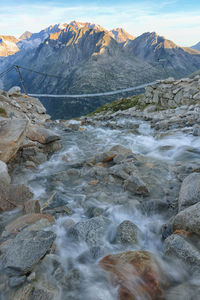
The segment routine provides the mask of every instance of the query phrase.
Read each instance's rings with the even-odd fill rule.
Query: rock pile
[[[173,78],[169,78],[165,80],[158,82],[158,84],[147,87],[144,96],[141,101],[141,103],[146,104],[155,104],[165,108],[174,108],[183,105],[190,105],[195,103],[200,100],[200,76],[198,75],[192,79],[188,78],[184,78],[179,80],[174,80]]]
[[[39,100],[34,98],[29,97],[20,93],[20,87],[14,87],[7,92],[0,91],[0,167],[0,178],[2,179],[0,183],[0,208],[2,211],[12,209],[20,205],[24,205],[32,197],[32,193],[23,185],[18,186],[11,184],[11,180],[8,174],[7,163],[10,171],[15,163],[23,163],[25,168],[36,168],[37,165],[43,162],[47,159],[49,153],[53,152],[61,148],[61,144],[57,142],[60,138],[56,133],[47,128],[50,120],[50,116],[46,114],[46,110]]]

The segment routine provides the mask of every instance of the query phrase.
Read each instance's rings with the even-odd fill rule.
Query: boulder
[[[26,281],[26,276],[24,275],[22,276],[15,276],[11,277],[9,281],[9,285],[11,288],[20,286],[21,285]]]
[[[55,141],[60,140],[60,137],[52,131],[48,129],[35,125],[31,125],[30,124],[26,137],[33,141],[36,141],[42,144],[48,144]]]
[[[187,208],[180,212],[175,216],[172,224],[173,226],[173,230],[184,230],[188,231],[192,233],[197,233],[195,234],[200,235],[200,202],[197,203]]]
[[[149,192],[147,187],[146,185],[138,176],[134,175],[130,175],[124,182],[124,188],[129,191],[136,195],[147,196],[148,196]]]
[[[27,120],[23,119],[8,119],[0,118],[0,158],[3,162],[7,162],[14,157],[19,148],[22,146],[24,138],[26,133],[28,122]]]
[[[119,243],[127,245],[135,245],[138,243],[138,239],[140,235],[141,237],[141,232],[137,226],[135,224],[128,220],[126,220],[122,222],[117,228],[115,239],[116,242]]]
[[[79,241],[83,241],[87,242],[90,246],[98,246],[102,244],[103,242],[103,238],[107,229],[110,224],[110,220],[109,219],[102,216],[97,216],[99,217],[94,217],[90,219],[83,221],[81,221],[76,224],[69,229],[69,234],[74,240]]]
[[[193,269],[193,270],[198,269],[200,270],[200,254],[199,250],[195,247],[186,239],[182,236],[178,234],[172,234],[171,236],[167,237],[167,238],[164,243],[164,255],[167,257],[178,259],[183,262],[189,267]]]
[[[2,265],[2,269],[9,275],[13,276],[17,275],[21,275],[29,273],[33,268],[43,257],[50,249],[56,236],[53,232],[49,231],[21,231],[9,244],[8,250],[3,255],[1,258]]]
[[[55,297],[55,292],[57,291],[52,292],[52,288],[50,292],[50,290],[44,289],[40,287],[36,287],[31,284],[27,284],[29,285],[26,285],[20,289],[19,288],[16,292],[13,300],[54,300],[58,299],[58,295],[56,296]]]
[[[33,213],[29,214],[19,217],[10,223],[5,227],[5,230],[8,232],[15,232],[15,233],[23,229],[32,224],[33,224],[42,219],[46,219],[51,223],[55,222],[54,221],[54,220],[50,215],[44,214]]]
[[[24,206],[24,205],[28,200],[32,199],[33,195],[33,194],[28,187],[22,184],[20,185],[14,185],[14,184],[10,186],[10,195],[9,197],[12,202],[13,203],[17,206]]]
[[[119,285],[119,300],[125,300],[150,299],[155,300],[162,299],[162,295],[163,293],[162,288],[166,281],[165,276],[154,254],[147,251],[127,251],[117,254],[113,254],[105,256],[104,258],[100,260],[100,266],[107,271],[109,271],[114,282],[114,283]]]
[[[18,95],[21,93],[21,88],[19,86],[16,86],[12,87],[10,90],[9,88],[8,94],[9,96]]]
[[[0,183],[0,208],[2,211],[6,211],[11,210],[18,206],[22,206],[29,200],[33,197],[33,193],[29,190],[29,188],[24,185],[12,185],[1,182]]]
[[[180,191],[179,196],[179,210],[181,210],[188,207],[200,201],[200,196],[199,198],[200,192],[200,173],[192,173],[183,180]]]

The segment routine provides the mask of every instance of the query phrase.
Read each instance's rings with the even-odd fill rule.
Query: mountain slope
[[[200,42],[198,42],[198,43],[191,47],[191,48],[196,50],[199,51],[200,51]]]
[[[200,53],[196,52],[189,48],[181,48],[171,41],[166,39],[163,37],[158,35],[154,32],[151,33],[147,32],[133,40],[128,42],[125,47],[128,52],[133,54],[139,58],[149,63],[154,64],[162,61],[163,66],[170,75],[177,77],[187,75],[191,73],[200,68]]]
[[[67,25],[63,25],[63,29],[50,34],[34,51],[30,50],[22,51],[8,58],[9,64],[21,65],[30,69],[36,70],[43,73],[54,74],[60,78],[48,77],[25,71],[21,72],[29,93],[33,93],[64,94],[68,93],[72,94],[93,93],[114,90],[133,86],[141,83],[160,78],[160,74],[147,63],[142,61],[131,54],[128,54],[115,39],[113,39],[109,32],[98,26],[93,27],[90,23],[83,24],[71,23]],[[87,113],[102,104],[114,98],[103,97],[96,99],[86,99],[77,103],[73,116],[82,114],[84,109],[87,108]],[[51,112],[53,106],[53,117],[72,117],[72,111],[68,116],[69,110],[63,103],[69,103],[69,100],[63,100],[61,99],[56,109],[52,103],[52,99],[48,106]],[[4,83],[6,88],[18,84],[18,77],[14,72],[9,74]]]
[[[133,40],[136,38],[134,37],[128,33],[122,28],[116,28],[118,29],[114,29],[110,31],[109,30],[109,34],[119,43],[125,43],[129,40]]]
[[[10,56],[8,55],[12,55],[20,50],[17,45],[17,44],[19,40],[13,36],[10,36],[0,35],[0,56],[5,57]]]

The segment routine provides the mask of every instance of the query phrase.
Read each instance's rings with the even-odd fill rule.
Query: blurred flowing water
[[[67,171],[80,162],[87,161],[91,158],[100,153],[108,151],[115,145],[121,145],[129,149],[135,154],[141,155],[152,160],[160,161],[173,166],[177,163],[187,162],[198,163],[200,156],[200,138],[193,135],[183,130],[167,133],[155,132],[150,126],[148,122],[136,120],[118,119],[115,124],[117,129],[112,129],[104,126],[103,122],[97,127],[89,125],[83,126],[84,131],[66,131],[59,125],[54,129],[61,135],[63,147],[61,151],[53,155],[50,160],[40,165],[37,171],[29,171],[26,175],[26,182],[34,193],[36,199],[40,199],[41,203],[45,202],[55,190],[57,194],[72,211],[72,215],[68,216],[62,216],[57,219],[53,229],[57,233],[56,246],[56,250],[62,266],[67,274],[74,268],[79,270],[82,277],[80,285],[75,286],[71,291],[66,291],[62,294],[61,299],[94,300],[117,300],[117,288],[112,287],[104,271],[102,271],[98,265],[99,258],[107,254],[120,252],[126,250],[137,250],[144,249],[153,252],[162,260],[163,252],[163,243],[161,237],[160,229],[162,225],[166,221],[165,217],[156,212],[150,216],[138,209],[138,201],[134,200],[134,195],[132,198],[121,188],[114,185],[108,186],[106,190],[98,190],[97,186],[98,197],[88,200],[88,193],[86,187],[88,183],[87,176],[81,177],[67,176]],[[86,254],[90,248],[84,241],[76,242],[72,241],[68,235],[66,229],[68,224],[80,222],[89,218],[87,212],[90,205],[97,207],[102,210],[111,223],[103,239],[103,253],[92,258],[94,259],[88,259]],[[124,220],[129,220],[139,227],[142,233],[142,237],[137,245],[133,246],[125,246],[113,243],[113,237],[116,231],[116,227]],[[186,276],[186,272],[181,266],[173,267],[165,263],[165,268],[175,281],[180,281]],[[145,300],[152,299],[147,295],[141,294],[136,296],[138,300]],[[138,125],[137,132],[131,132],[130,127]],[[111,201],[100,201],[106,195]],[[68,158],[63,161],[63,157]]]

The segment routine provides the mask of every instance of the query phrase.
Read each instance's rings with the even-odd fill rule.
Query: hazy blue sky
[[[93,22],[101,25],[107,29],[122,27],[130,33],[136,36],[148,31],[155,31],[178,44],[184,46],[190,46],[200,41],[200,0],[137,0],[87,0],[83,1],[77,0],[23,0],[0,0],[0,34],[7,34],[19,36],[26,30],[33,32],[37,32],[46,27],[52,24],[68,22],[73,20]]]

